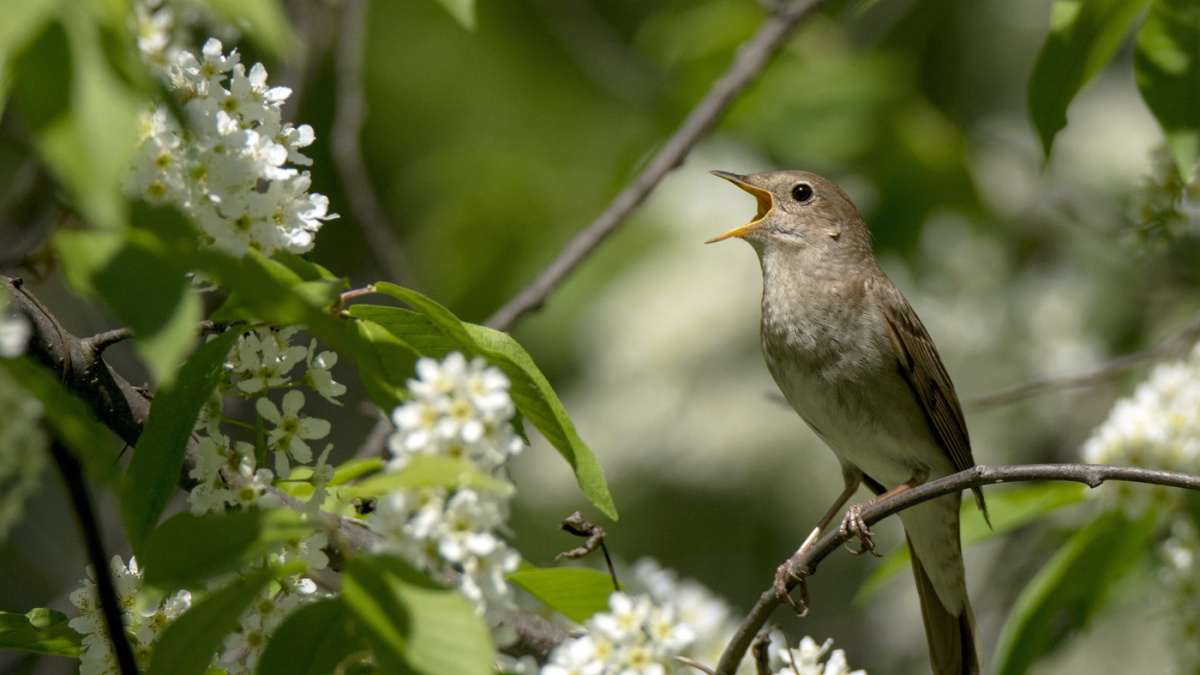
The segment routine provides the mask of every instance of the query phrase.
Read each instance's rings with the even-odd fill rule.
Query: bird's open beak
[[[709,240],[704,243],[712,243],[735,237],[742,237],[751,232],[769,215],[773,206],[773,201],[771,193],[746,182],[745,176],[723,171],[713,170],[711,174],[727,180],[754,196],[757,202],[757,213],[753,220],[745,225],[741,226]]]

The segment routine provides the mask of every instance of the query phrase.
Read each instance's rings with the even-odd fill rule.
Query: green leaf
[[[476,26],[476,19],[475,0],[436,0],[462,27],[468,30],[474,30]]]
[[[444,334],[425,315],[405,309],[364,304],[358,304],[346,309],[349,315],[375,323],[383,327],[392,334],[401,338],[422,355],[438,358],[442,358],[447,354],[462,347]]]
[[[252,562],[288,543],[305,538],[313,531],[313,525],[302,521],[300,514],[288,509],[273,509],[265,511],[251,509],[199,516],[186,512],[175,515],[149,534],[136,552],[140,563],[145,570],[145,584],[163,589],[196,588],[208,580],[231,571],[243,569]]]
[[[549,383],[525,350],[508,334],[478,325],[462,322],[444,307],[420,293],[388,283],[383,282],[375,285],[376,290],[406,303],[422,314],[454,348],[460,350],[468,357],[481,356],[505,373],[511,383],[510,393],[517,408],[524,417],[534,425],[571,465],[583,493],[606,515],[615,520],[617,514],[601,468],[590,448],[580,439],[565,409]],[[438,350],[424,353],[436,357],[444,356],[444,343],[430,339],[423,325],[404,318],[400,310],[396,310],[390,326],[410,325],[421,330],[421,336],[408,341],[406,334],[398,334],[409,344],[438,344]],[[371,310],[378,318],[383,312]]]
[[[485,474],[466,459],[452,457],[419,455],[412,458],[402,470],[375,474],[342,493],[354,496],[378,496],[399,488],[445,487],[450,488],[464,487],[479,491],[485,491],[507,496],[513,492],[513,485]]]
[[[608,610],[608,600],[614,589],[612,578],[607,574],[592,569],[566,568],[538,569],[521,569],[509,575],[508,580],[524,590],[550,608],[561,613],[577,623],[581,623],[596,613]]]
[[[68,617],[61,612],[49,609],[37,608],[23,615],[5,612],[0,612],[0,649],[4,649],[75,658],[79,656],[83,636],[68,626]]]
[[[343,575],[343,599],[365,631],[384,672],[415,673],[421,675],[492,675],[495,651],[487,626],[475,613],[472,603],[459,593],[440,587],[401,561],[387,557],[358,556],[351,561]]]
[[[57,22],[50,24],[14,62],[13,100],[24,124],[33,132],[39,156],[69,192],[82,214],[92,223],[106,229],[120,229],[126,224],[128,206],[120,188],[121,179],[131,162],[138,139],[138,117],[145,103],[141,95],[113,73],[102,49],[100,28],[91,13],[69,4],[61,5]]]
[[[66,231],[57,233],[54,242],[69,282],[78,292],[102,299],[122,323],[135,331],[137,349],[156,381],[163,385],[170,383],[180,363],[195,343],[196,327],[201,319],[202,307],[200,296],[187,280],[186,254],[196,248],[196,237],[189,223],[174,209],[154,209],[138,204],[133,210],[134,227],[118,232],[86,231]]]
[[[273,634],[258,664],[257,675],[322,675],[341,671],[338,666],[355,654],[368,652],[368,645],[352,628],[352,617],[345,603],[340,598],[330,598],[302,607],[286,619]]]
[[[305,278],[290,266],[265,257],[252,249],[240,260],[212,252],[202,252],[193,257],[193,266],[233,290],[228,300],[213,316],[214,320],[243,320],[281,325],[305,324],[309,333],[329,344],[332,349],[355,359],[363,382],[372,400],[387,412],[404,399],[404,382],[412,374],[417,352],[403,341],[379,326],[365,321],[356,321],[331,315],[328,302],[339,292],[340,285],[323,280],[306,283]],[[311,292],[297,291],[300,286],[310,291],[318,287],[333,296],[327,298],[315,297]]]
[[[961,513],[962,543],[968,547],[1004,534],[1042,518],[1059,509],[1083,501],[1088,488],[1080,483],[1047,482],[998,491],[989,491],[987,495],[992,525],[990,529],[972,499],[964,501]],[[907,546],[899,546],[888,553],[859,589],[854,599],[855,604],[864,605],[879,592],[896,575],[909,567],[910,552]]]
[[[135,549],[153,528],[177,486],[188,442],[199,411],[219,383],[227,355],[242,331],[229,330],[203,345],[184,363],[177,378],[156,393],[145,427],[138,440],[125,480],[122,497],[122,513],[127,533]]]
[[[294,32],[283,8],[282,3],[278,0],[208,0],[207,4],[222,15],[224,19],[245,33],[252,40],[278,57],[286,57],[300,45],[300,41]],[[227,45],[226,50],[231,48]]]
[[[1136,80],[1143,99],[1164,130],[1170,150],[1185,180],[1190,180],[1200,157],[1200,107],[1196,100],[1200,87],[1200,5],[1192,0],[1154,0],[1137,38],[1135,65]]]
[[[1055,0],[1050,33],[1041,50],[1031,78],[1028,94],[1031,118],[1040,138],[1044,153],[1048,158],[1055,136],[1067,123],[1066,115],[1069,104],[1086,83],[1110,60],[1128,29],[1129,24],[1148,0]]]
[[[5,20],[0,23],[0,73],[7,73],[7,67],[15,55],[26,48],[31,41],[37,38],[53,16],[54,11],[59,4],[58,0],[24,0],[5,4],[4,13]]]
[[[996,675],[1014,675],[1027,672],[1030,665],[1059,646],[1070,635],[1084,628],[1088,622],[1107,602],[1110,589],[1151,549],[1151,538],[1158,517],[1150,510],[1138,521],[1130,520],[1117,509],[1106,513],[1073,535],[1022,591],[1001,632],[994,658]]]
[[[108,484],[114,484],[119,480],[120,472],[111,440],[113,435],[96,420],[88,405],[65,388],[50,370],[28,358],[0,359],[0,367],[6,368],[13,377],[42,403],[44,418],[54,435],[83,465],[90,476]]]
[[[144,675],[201,675],[207,671],[214,654],[220,647],[224,638],[238,627],[240,615],[272,578],[273,570],[265,569],[240,578],[224,588],[200,600],[168,627],[156,644],[151,664]]]

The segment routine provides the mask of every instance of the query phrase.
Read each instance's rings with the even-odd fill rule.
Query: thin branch
[[[1133,467],[1079,464],[1035,464],[997,467],[978,466],[919,486],[864,509],[861,516],[869,526],[888,516],[928,500],[978,486],[1018,481],[1051,480],[1079,482],[1094,488],[1109,480],[1145,483],[1200,491],[1200,476],[1175,472]],[[724,652],[716,669],[716,675],[733,675],[747,650],[772,613],[782,602],[769,587],[744,619]],[[791,569],[797,578],[806,578],[815,573],[818,564],[855,535],[851,534],[844,536],[834,529],[796,559]],[[791,581],[789,590],[799,582]]]
[[[137,675],[138,671],[132,649],[125,633],[121,607],[115,587],[99,524],[80,462],[72,453],[55,440],[49,448],[64,484],[65,491],[72,504],[85,546],[88,560],[94,570],[98,600],[108,636],[121,675]]]
[[[1086,387],[1111,378],[1138,366],[1181,356],[1200,338],[1200,313],[1198,313],[1180,330],[1166,339],[1155,348],[1115,358],[1092,368],[1075,373],[1045,377],[1022,383],[990,393],[963,400],[964,409],[983,409],[1007,404],[1052,390]]]
[[[368,0],[346,0],[343,4],[335,62],[337,79],[335,116],[331,139],[331,151],[353,215],[361,227],[375,261],[389,280],[402,285],[410,285],[406,267],[403,263],[399,238],[374,192],[361,150],[361,134],[366,115],[366,108],[363,87],[363,67],[368,7]]]
[[[768,62],[795,28],[821,4],[822,0],[791,0],[766,19],[752,38],[739,48],[729,68],[715,81],[673,134],[632,181],[623,188],[600,215],[574,237],[559,255],[530,284],[490,317],[485,325],[501,330],[508,330],[525,314],[541,307],[557,286],[609,235],[642,203],[668,172],[680,165],[692,148],[705,136],[740,93],[755,81]]]

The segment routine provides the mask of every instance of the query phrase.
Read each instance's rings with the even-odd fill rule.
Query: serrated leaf
[[[329,598],[304,606],[292,614],[275,630],[258,664],[257,675],[323,675],[341,671],[338,666],[350,656],[368,650],[366,642],[351,629],[352,617],[344,602],[338,598]]]
[[[305,538],[314,530],[313,525],[302,521],[300,514],[288,509],[273,509],[265,511],[250,509],[198,516],[186,512],[175,515],[149,534],[136,551],[139,562],[145,571],[145,584],[164,589],[199,587],[209,579],[240,569],[287,543]]]
[[[404,469],[376,474],[351,487],[341,494],[355,496],[378,496],[400,488],[446,487],[451,489],[461,487],[508,496],[513,492],[513,486],[505,481],[498,480],[482,472],[471,462],[461,458],[441,456],[419,455],[411,458]]]
[[[50,370],[28,358],[0,359],[0,367],[6,368],[13,377],[43,404],[43,417],[55,437],[83,464],[89,476],[108,484],[115,484],[121,476],[111,441],[112,434],[98,422],[87,404],[66,389]]]
[[[1073,535],[1022,591],[1001,632],[994,657],[997,675],[1015,675],[1026,672],[1032,663],[1054,650],[1070,635],[1083,629],[1094,615],[1105,606],[1111,588],[1148,552],[1157,516],[1150,510],[1138,521],[1129,520],[1119,509],[1104,514]]]
[[[61,612],[49,609],[39,608],[24,614],[0,612],[0,649],[4,649],[51,655],[78,658],[83,635],[68,626],[69,618]]]
[[[394,558],[359,556],[352,560],[343,574],[343,598],[358,623],[367,633],[376,657],[386,672],[414,673],[418,675],[492,675],[495,650],[487,626],[475,613],[472,603],[458,592],[440,587],[404,563]]]
[[[447,309],[424,295],[386,282],[375,284],[376,291],[398,299],[416,309],[459,350],[469,357],[481,356],[505,373],[511,384],[510,394],[519,412],[533,424],[572,466],[581,489],[597,508],[615,521],[617,514],[601,468],[590,448],[580,439],[564,407],[551,386],[528,353],[508,334],[478,325],[462,322]]]
[[[145,675],[201,675],[207,671],[214,653],[218,651],[225,637],[238,627],[240,615],[272,578],[273,570],[265,569],[245,576],[194,604],[168,627],[156,644],[149,668],[144,671]]]
[[[612,578],[607,574],[592,569],[564,568],[538,569],[521,569],[509,575],[508,580],[524,590],[550,608],[578,623],[582,623],[596,613],[608,610],[609,597],[614,591]]]
[[[146,424],[139,438],[124,482],[121,507],[127,533],[135,549],[153,528],[177,486],[188,442],[200,410],[220,381],[227,355],[242,331],[229,330],[201,346],[183,365],[173,383],[156,392]]]
[[[1138,34],[1135,61],[1136,81],[1143,98],[1163,129],[1171,152],[1185,180],[1190,180],[1200,157],[1200,109],[1195,100],[1200,87],[1200,5],[1192,0],[1154,0]]]
[[[1080,483],[1048,482],[987,493],[992,524],[990,529],[972,499],[964,501],[961,513],[962,544],[967,547],[999,536],[1042,518],[1059,509],[1083,501],[1088,488]],[[907,546],[899,546],[888,553],[859,589],[854,598],[856,604],[865,604],[872,598],[897,574],[909,568],[910,552]]]
[[[1028,96],[1031,118],[1040,138],[1044,153],[1048,158],[1055,136],[1067,123],[1066,113],[1071,102],[1086,83],[1110,60],[1128,30],[1130,23],[1148,0],[1055,0],[1051,30],[1041,50],[1030,81]]]

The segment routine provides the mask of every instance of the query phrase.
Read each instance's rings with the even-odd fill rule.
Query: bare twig
[[[1037,379],[964,400],[962,405],[966,409],[983,409],[1007,404],[1051,390],[1086,387],[1108,379],[1138,366],[1181,356],[1200,338],[1200,313],[1198,313],[1180,330],[1166,339],[1155,348],[1119,357],[1083,371]]]
[[[402,255],[398,237],[375,193],[361,151],[361,133],[366,114],[363,86],[363,64],[368,7],[367,0],[346,0],[343,5],[335,63],[337,77],[335,118],[331,138],[331,152],[338,169],[351,211],[361,227],[375,262],[391,282],[410,286],[406,265],[402,264]]]
[[[1109,480],[1146,483],[1200,491],[1200,476],[1145,468],[1080,464],[1036,464],[998,467],[978,466],[922,485],[863,509],[862,514],[864,520],[869,526],[888,516],[939,496],[958,493],[971,487],[1008,482],[1039,480],[1052,480],[1080,482],[1094,488]],[[745,618],[727,647],[716,669],[716,675],[733,675],[746,651],[773,611],[783,602],[772,589],[768,587]],[[835,529],[794,560],[792,570],[795,577],[806,577],[815,573],[817,565],[854,535],[842,535]]]
[[[84,349],[95,355],[99,355],[108,347],[125,340],[135,337],[134,331],[130,328],[124,327],[106,331],[82,340],[81,344]]]
[[[756,79],[771,58],[799,23],[821,4],[822,0],[791,0],[766,19],[752,38],[739,48],[729,68],[715,81],[673,134],[632,181],[623,188],[600,215],[574,237],[559,255],[530,284],[490,317],[485,324],[500,330],[508,330],[523,315],[541,307],[560,282],[569,274],[640,205],[668,172],[680,165],[689,152],[715,124],[738,95]]]

